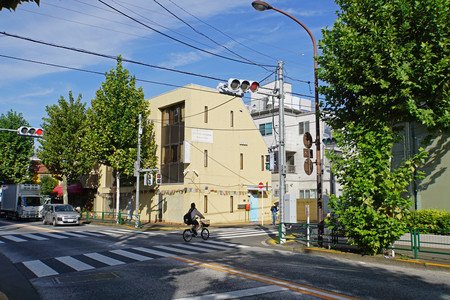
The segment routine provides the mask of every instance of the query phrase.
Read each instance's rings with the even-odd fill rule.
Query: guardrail
[[[128,224],[130,225],[135,224],[135,219],[137,216],[138,220],[138,224],[139,228],[141,227],[141,223],[140,216],[138,215],[131,216],[131,219],[129,214],[121,213],[120,211],[117,215],[115,212],[109,212],[87,211],[83,211],[85,212],[81,212],[81,221],[99,220],[103,223],[111,223]]]
[[[342,231],[330,230],[327,225],[314,223],[280,223],[278,228],[279,232],[279,244],[283,239],[287,241],[299,241],[303,242],[308,246],[313,245],[333,249],[341,248],[344,249],[357,248],[349,244],[348,239],[344,235]],[[407,228],[408,233],[404,235],[391,246],[387,249],[407,251],[411,251],[416,260],[420,253],[428,253],[446,255],[450,255],[450,229],[435,229],[413,228]],[[283,236],[281,224],[285,226],[285,233]]]

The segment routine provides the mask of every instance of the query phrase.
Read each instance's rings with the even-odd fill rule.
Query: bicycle
[[[209,237],[209,231],[207,228],[210,224],[209,220],[200,220],[199,223],[200,225],[198,229],[197,228],[197,232],[200,232],[200,236],[201,236],[203,240],[207,240]],[[184,241],[189,242],[192,238],[193,237],[197,235],[193,233],[195,232],[194,231],[195,225],[193,224],[190,229],[185,229],[183,233],[183,237]]]

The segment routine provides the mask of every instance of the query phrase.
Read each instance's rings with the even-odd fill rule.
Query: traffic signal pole
[[[142,129],[141,124],[142,116],[143,115],[139,114],[138,135],[137,157],[136,166],[137,172],[136,189],[136,197],[135,195],[136,203],[136,213],[135,224],[135,228],[139,228],[139,217],[140,211],[139,213],[140,201],[140,197],[139,199],[140,193],[140,159],[141,141]]]
[[[283,63],[281,60],[278,64],[278,80],[279,90],[278,94],[279,100],[279,153],[278,157],[279,159],[279,193],[280,211],[281,235],[280,243],[286,243],[286,232],[285,225],[282,223],[285,222],[285,203],[286,183],[285,185],[286,177],[286,162],[285,139],[285,131],[284,108],[284,97],[285,99],[284,90],[283,65]]]

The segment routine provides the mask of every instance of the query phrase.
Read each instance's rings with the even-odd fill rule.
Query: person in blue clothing
[[[273,205],[271,208],[272,213],[273,217],[273,224],[274,226],[277,219],[277,214],[278,210],[276,205]]]

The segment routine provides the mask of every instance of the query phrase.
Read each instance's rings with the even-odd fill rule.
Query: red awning
[[[73,184],[69,186],[68,185],[67,191],[68,189],[68,194],[83,194],[82,185],[78,183],[77,184]],[[57,196],[62,195],[63,195],[63,186],[61,185],[54,187],[53,193],[57,195]]]

